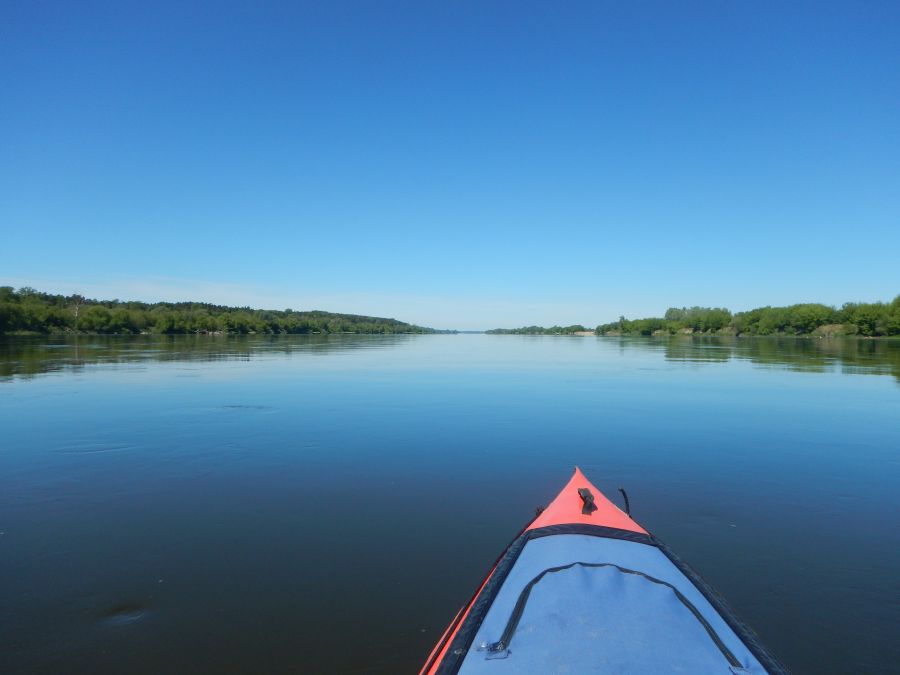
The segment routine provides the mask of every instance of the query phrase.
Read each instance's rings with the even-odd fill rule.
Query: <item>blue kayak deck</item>
[[[580,534],[560,534],[528,540],[499,590],[461,664],[460,675],[624,673],[763,674],[767,672],[700,591],[657,547],[639,542]],[[508,644],[498,645],[506,631]]]

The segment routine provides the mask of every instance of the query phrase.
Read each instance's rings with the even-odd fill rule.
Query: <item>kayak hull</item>
[[[508,673],[597,672],[646,673],[654,672],[779,674],[785,672],[718,595],[668,548],[610,502],[577,470],[559,496],[508,546],[468,604],[456,616],[420,671],[421,675],[504,675]]]

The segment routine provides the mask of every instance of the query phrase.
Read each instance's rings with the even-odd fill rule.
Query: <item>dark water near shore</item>
[[[612,498],[618,485],[627,486],[636,518],[672,546],[719,589],[779,657],[797,673],[896,673],[900,658],[900,343],[883,341],[569,338],[463,335],[455,336],[347,336],[18,339],[0,341],[0,673],[412,673],[510,537],[562,486],[576,463]]]

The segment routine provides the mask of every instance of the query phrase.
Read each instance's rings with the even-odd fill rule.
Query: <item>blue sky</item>
[[[900,289],[900,3],[892,2],[323,2],[319,3],[5,2],[0,3],[0,231],[4,251],[0,283],[121,299],[206,301],[387,315],[436,327],[483,328],[539,323],[596,323],[663,313],[668,306],[702,304],[741,310],[765,304],[891,299]]]

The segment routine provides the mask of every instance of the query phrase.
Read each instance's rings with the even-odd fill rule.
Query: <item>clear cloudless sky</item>
[[[187,300],[379,314],[447,329],[602,321],[660,314],[669,306],[714,305],[739,310],[767,304],[889,300],[900,291],[900,2],[884,2],[484,2],[48,2],[0,0],[0,284],[118,299]]]

